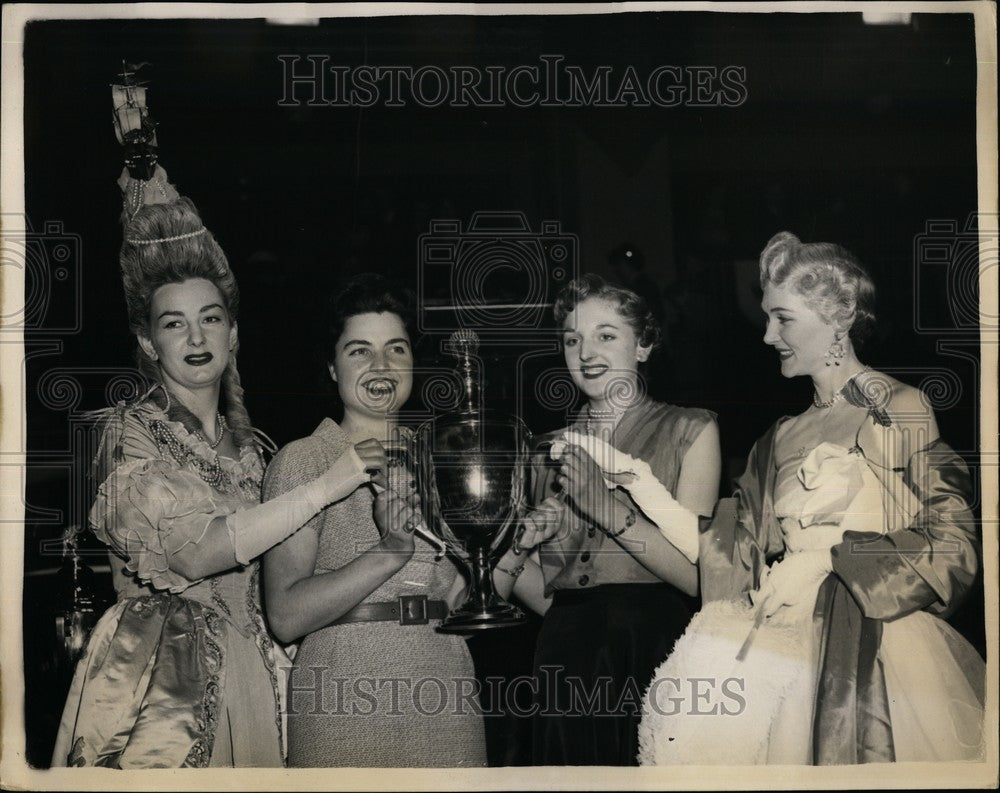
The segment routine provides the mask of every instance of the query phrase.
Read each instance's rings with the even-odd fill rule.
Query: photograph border
[[[166,4],[11,4],[3,7],[0,179],[0,203],[5,218],[25,217],[23,124],[24,108],[23,38],[26,25],[35,20],[115,18],[161,19],[198,17],[222,19],[328,17],[459,15],[552,15],[692,11],[719,13],[880,13],[971,14],[975,21],[977,72],[976,126],[980,231],[980,430],[983,548],[987,646],[986,757],[985,763],[899,763],[860,766],[812,767],[807,766],[624,768],[493,767],[478,769],[270,769],[126,771],[90,768],[32,769],[25,761],[22,617],[24,535],[13,528],[24,521],[24,478],[26,431],[24,336],[16,332],[0,335],[0,494],[5,530],[0,533],[0,699],[2,706],[0,780],[5,788],[42,790],[171,789],[267,790],[277,788],[346,790],[655,789],[741,789],[994,787],[998,781],[998,554],[997,494],[1000,490],[998,479],[997,352],[1000,348],[997,278],[1000,268],[986,238],[997,239],[997,79],[996,6],[986,0],[971,2],[793,2],[783,3],[637,2],[614,4],[334,4],[194,3]],[[0,318],[16,315],[25,302],[23,273],[4,266],[0,272]],[[0,234],[24,233],[24,228],[8,227]]]

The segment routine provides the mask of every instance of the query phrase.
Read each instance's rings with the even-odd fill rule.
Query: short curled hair
[[[570,312],[580,303],[589,298],[599,298],[615,303],[618,312],[632,329],[640,346],[656,349],[660,344],[662,334],[659,324],[650,310],[645,299],[636,293],[608,282],[600,276],[592,273],[587,273],[566,285],[557,295],[554,306],[554,319],[558,325],[562,325]]]
[[[849,335],[854,345],[859,348],[870,336],[875,327],[875,287],[872,278],[855,256],[841,246],[831,243],[802,243],[796,235],[783,230],[773,236],[760,255],[760,285],[763,290],[769,283],[778,286],[785,285],[804,298],[807,305],[815,311],[828,323],[849,326]]]
[[[413,344],[416,320],[415,295],[411,290],[378,273],[362,273],[350,279],[343,289],[331,295],[328,305],[326,335],[324,353],[327,363],[332,364],[336,355],[336,345],[342,334],[348,319],[353,316],[366,313],[393,313],[400,317]]]

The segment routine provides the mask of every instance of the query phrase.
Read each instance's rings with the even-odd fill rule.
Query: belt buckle
[[[426,595],[406,595],[398,597],[399,607],[399,625],[420,625],[429,624],[427,603],[428,599]]]

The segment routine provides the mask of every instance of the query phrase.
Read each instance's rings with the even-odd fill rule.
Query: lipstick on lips
[[[214,356],[209,351],[204,353],[187,355],[184,360],[188,365],[199,366],[204,365],[210,362]]]
[[[581,366],[580,370],[583,377],[587,379],[596,379],[602,376],[607,371],[608,367],[604,365],[595,365],[591,366]]]

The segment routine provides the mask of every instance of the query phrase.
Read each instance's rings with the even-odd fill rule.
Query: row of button
[[[589,575],[585,574],[578,579],[578,584],[581,586],[586,586],[590,580]],[[590,551],[583,551],[580,555],[580,560],[583,562],[588,562],[591,556]],[[587,534],[589,538],[593,538],[595,536],[596,530],[592,524],[588,527]]]

